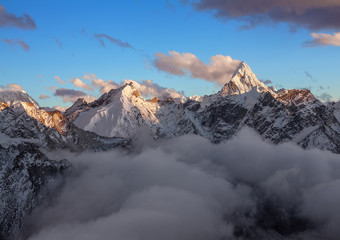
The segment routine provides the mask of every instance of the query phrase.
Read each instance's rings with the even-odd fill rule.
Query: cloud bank
[[[24,15],[19,17],[14,15],[14,14],[7,12],[4,6],[2,5],[0,5],[0,28],[9,27],[13,27],[23,29],[29,29],[27,30],[37,29],[36,24],[32,18],[29,15],[25,14]]]
[[[213,12],[216,18],[228,20],[230,19],[234,19],[246,22],[245,29],[254,27],[259,24],[285,22],[292,25],[293,27],[300,26],[313,30],[328,29],[340,29],[340,2],[337,0],[298,0],[245,0],[241,1],[235,0],[191,0],[183,2],[188,2],[193,5],[196,10]]]
[[[155,143],[145,131],[129,153],[114,151],[102,153],[84,153],[76,156],[65,152],[51,154],[55,158],[68,158],[75,167],[74,175],[69,178],[59,195],[55,197],[50,206],[43,207],[28,219],[30,232],[26,232],[30,240],[77,239],[107,239],[148,240],[235,239],[335,239],[339,237],[340,214],[337,210],[340,199],[340,156],[320,151],[305,151],[294,145],[286,144],[275,146],[264,142],[252,131],[245,129],[237,137],[225,143],[214,145],[204,138],[189,135]]]
[[[222,85],[228,82],[239,65],[240,61],[232,59],[230,56],[217,55],[210,58],[210,63],[206,64],[201,61],[198,57],[191,53],[179,53],[175,51],[169,51],[167,55],[163,53],[156,53],[155,56],[154,66],[161,71],[175,75],[180,76],[187,76],[191,78],[202,79]]]

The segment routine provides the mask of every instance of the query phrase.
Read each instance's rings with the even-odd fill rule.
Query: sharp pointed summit
[[[254,88],[256,88],[258,92],[261,92],[268,91],[272,93],[274,92],[262,82],[257,79],[255,75],[250,68],[245,62],[241,62],[239,66],[235,72],[233,76],[224,86],[219,92],[219,94],[226,96],[227,95],[235,95],[242,94],[248,92]]]

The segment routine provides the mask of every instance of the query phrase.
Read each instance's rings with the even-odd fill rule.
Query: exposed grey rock
[[[23,226],[23,219],[35,208],[51,195],[55,194],[56,190],[61,186],[63,176],[70,169],[70,165],[66,160],[56,161],[49,160],[34,144],[26,143],[22,143],[16,146],[12,145],[5,148],[0,145],[0,235],[0,239],[17,239]]]

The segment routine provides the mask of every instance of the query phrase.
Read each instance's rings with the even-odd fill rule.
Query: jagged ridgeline
[[[146,101],[137,91],[132,84],[128,84],[104,94],[94,102],[88,103],[83,99],[79,99],[73,106],[66,110],[65,115],[68,120],[81,129],[92,132],[104,137],[120,137],[129,139],[134,136],[138,127],[144,125],[151,129],[154,138],[169,138],[186,134],[197,134],[207,138],[212,142],[217,143],[229,139],[245,126],[252,128],[264,138],[275,144],[291,141],[307,149],[318,148],[340,153],[340,128],[339,121],[340,117],[339,104],[326,104],[317,99],[309,90],[286,90],[282,89],[278,91],[272,87],[268,87],[262,82],[258,80],[246,63],[242,62],[231,79],[227,80],[225,85],[218,93],[208,96],[173,99],[168,96],[162,96]]]
[[[82,99],[77,100],[65,113],[40,107],[25,91],[4,90],[0,91],[0,208],[0,239],[14,239],[20,234],[23,218],[45,199],[49,192],[55,191],[60,185],[63,178],[71,166],[66,160],[58,161],[50,160],[44,155],[43,151],[65,149],[71,151],[103,151],[118,147],[128,148],[139,127],[147,126],[155,139],[170,138],[187,134],[195,134],[206,138],[215,144],[230,139],[244,127],[252,128],[264,139],[275,144],[292,142],[306,149],[316,148],[340,154],[340,103],[324,103],[319,100],[308,90],[277,90],[258,80],[246,63],[242,62],[231,79],[226,79],[225,85],[218,93],[201,97],[175,98],[165,95],[146,100],[131,83],[105,93],[96,100],[89,103]]]

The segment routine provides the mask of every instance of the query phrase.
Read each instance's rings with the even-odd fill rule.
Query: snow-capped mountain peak
[[[76,114],[76,116],[72,115],[66,116],[70,120],[74,119],[73,123],[80,128],[85,130],[94,132],[99,135],[111,137],[116,136],[130,138],[134,135],[134,130],[146,119],[152,121],[156,120],[150,108],[151,104],[154,108],[156,104],[149,102],[142,98],[141,94],[133,85],[133,83],[126,83],[126,84],[116,89],[112,89],[108,92],[104,94],[96,100],[79,110]]]
[[[138,90],[134,88],[132,81],[131,83],[127,83],[120,87],[115,89],[111,89],[109,92],[105,93],[100,97],[89,105],[91,108],[95,107],[107,105],[113,102],[118,101],[123,98],[131,98],[131,96],[140,97],[141,97],[141,95],[138,91]]]
[[[39,108],[39,104],[23,90],[0,90],[0,102],[6,103],[7,105],[12,106],[18,103],[20,103],[24,102],[33,104],[35,107]]]
[[[257,79],[255,75],[250,68],[245,62],[241,62],[238,68],[235,72],[233,76],[224,86],[220,91],[219,94],[224,95],[222,96],[230,95],[234,95],[246,93],[256,87],[258,92],[271,91],[269,92],[274,93],[273,91],[262,82]]]

